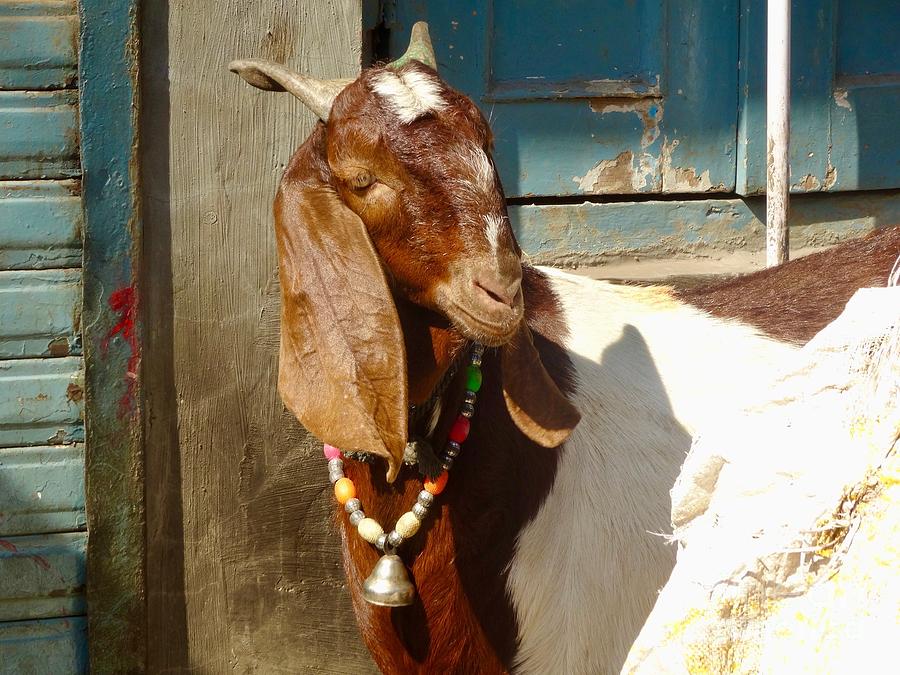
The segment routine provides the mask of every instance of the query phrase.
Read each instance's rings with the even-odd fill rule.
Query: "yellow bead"
[[[410,512],[406,512],[397,521],[394,529],[399,534],[405,538],[411,537],[419,530],[420,522],[416,517],[414,513]]]
[[[357,526],[359,535],[368,542],[374,544],[377,540],[384,532],[382,526],[375,520],[371,518],[364,518]]]
[[[334,483],[334,490],[337,501],[342,505],[356,496],[355,484],[348,478],[342,478]]]

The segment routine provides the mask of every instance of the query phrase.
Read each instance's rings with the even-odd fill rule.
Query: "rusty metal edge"
[[[146,599],[144,469],[140,366],[141,352],[140,280],[141,223],[138,150],[139,72],[139,0],[81,0],[79,62],[81,155],[83,175],[84,238],[84,289],[83,310],[86,405],[86,499],[88,530],[87,573],[88,633],[90,666],[93,673],[146,673]]]

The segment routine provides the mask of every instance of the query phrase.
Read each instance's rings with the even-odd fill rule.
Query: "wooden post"
[[[766,252],[767,268],[787,262],[789,256],[788,210],[790,178],[789,174],[790,110],[790,36],[791,0],[768,0],[767,29],[767,90],[766,101],[767,125]]]
[[[138,100],[140,37],[137,21],[138,0],[80,0],[81,32],[79,63],[84,272],[82,327],[85,361],[85,464],[88,537],[86,566],[90,671],[94,673],[146,673],[147,667],[144,476],[141,359],[142,329],[140,263],[142,240],[138,154]]]

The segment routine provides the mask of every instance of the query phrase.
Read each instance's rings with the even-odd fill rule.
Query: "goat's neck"
[[[407,361],[408,395],[410,404],[421,404],[428,399],[465,344],[464,337],[441,316],[401,298],[395,298],[398,313],[404,337]]]

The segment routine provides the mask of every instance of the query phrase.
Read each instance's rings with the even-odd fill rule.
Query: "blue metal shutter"
[[[84,479],[83,364],[80,341],[82,208],[80,194],[77,69],[79,19],[75,0],[0,2],[0,672],[84,673],[87,668],[85,581],[86,533]]]

